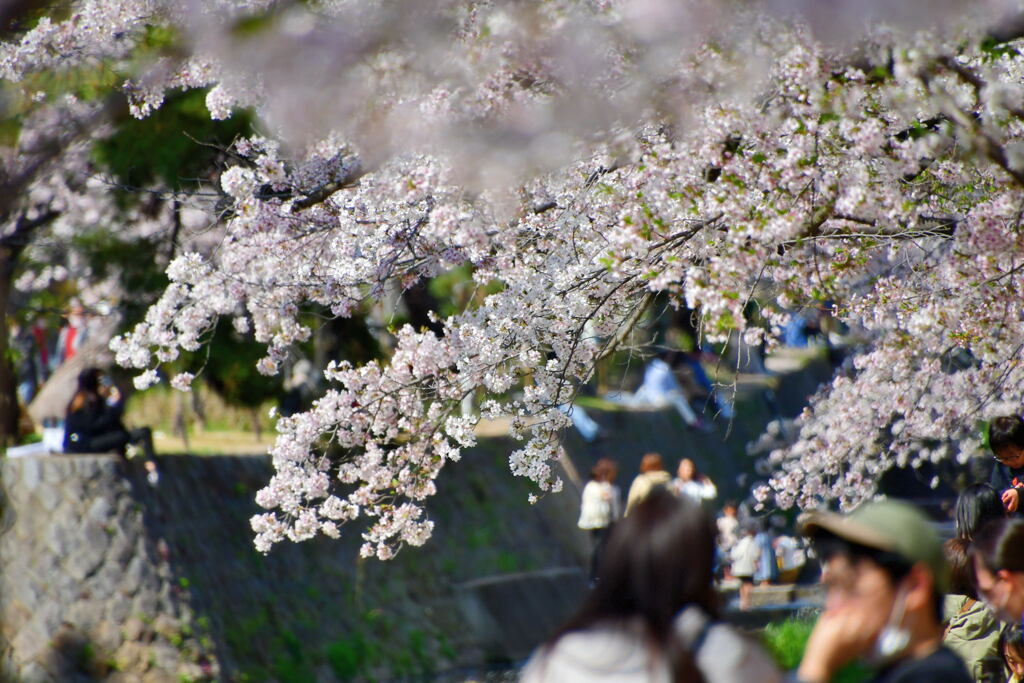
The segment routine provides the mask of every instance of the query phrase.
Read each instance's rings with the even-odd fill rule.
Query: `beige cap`
[[[932,524],[919,508],[902,501],[887,499],[863,504],[848,515],[843,515],[826,511],[815,511],[803,514],[798,520],[798,531],[807,536],[813,536],[821,530],[825,530],[844,540],[868,547],[891,552],[914,564],[921,563],[931,569],[937,590],[944,593],[948,591],[950,583],[949,569],[940,537]]]

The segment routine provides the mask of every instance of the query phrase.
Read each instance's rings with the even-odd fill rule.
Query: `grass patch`
[[[801,618],[792,618],[781,622],[769,624],[762,633],[762,641],[766,649],[780,667],[784,670],[795,670],[799,664],[815,623],[815,619]],[[832,683],[860,683],[871,679],[871,671],[857,663],[852,663],[839,671],[832,679]]]

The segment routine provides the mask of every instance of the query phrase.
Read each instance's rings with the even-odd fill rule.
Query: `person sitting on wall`
[[[151,430],[147,427],[128,430],[122,422],[124,403],[120,392],[97,367],[85,368],[79,375],[77,390],[68,405],[65,422],[64,451],[68,453],[93,453],[116,452],[125,460],[128,444],[141,445],[147,461],[146,469],[152,474],[156,473]]]

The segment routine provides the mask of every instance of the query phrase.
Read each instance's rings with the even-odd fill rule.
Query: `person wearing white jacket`
[[[679,463],[676,477],[673,482],[673,487],[677,494],[685,495],[698,502],[714,500],[718,495],[716,486],[710,478],[698,471],[693,460],[689,458],[684,458]]]
[[[580,515],[578,523],[579,528],[589,531],[592,538],[592,549],[590,573],[591,582],[595,581],[603,549],[613,524],[622,516],[620,491],[614,483],[618,470],[616,463],[608,458],[601,458],[591,470],[591,479],[583,489]]]

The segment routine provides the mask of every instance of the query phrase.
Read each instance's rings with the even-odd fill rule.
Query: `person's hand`
[[[116,386],[112,385],[107,389],[107,400],[110,405],[113,405],[119,403],[121,399],[121,394],[119,390]]]
[[[1002,503],[1008,512],[1016,512],[1020,504],[1020,496],[1019,491],[1014,487],[1003,492],[1001,496]]]
[[[886,616],[850,605],[826,610],[820,617],[807,643],[798,672],[798,678],[809,683],[827,683],[840,668],[870,650]]]

